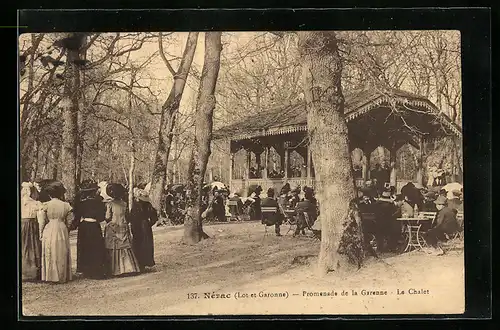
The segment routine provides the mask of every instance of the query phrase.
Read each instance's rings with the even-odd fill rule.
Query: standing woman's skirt
[[[153,235],[151,226],[147,220],[143,219],[139,219],[132,224],[133,244],[133,249],[139,263],[141,270],[145,267],[151,267],[155,265],[154,256],[154,246]]]
[[[77,247],[77,272],[82,273],[86,277],[98,279],[104,277],[105,273],[105,268],[106,262],[104,240],[102,236],[102,230],[99,222],[95,222],[81,221],[78,226]]]
[[[71,260],[69,236],[68,230],[65,224],[57,219],[52,219],[44,228],[42,236],[42,256],[41,279],[42,281],[63,283],[71,280]]]
[[[37,220],[33,218],[29,219],[21,219],[21,252],[22,262],[21,264],[22,280],[34,280],[39,279],[40,275],[41,259],[41,243],[39,237],[39,226]]]
[[[128,226],[127,224],[119,225],[111,222],[106,225],[105,230],[105,239],[108,270],[108,274],[114,276],[126,274],[139,273],[140,269],[139,263],[132,249],[132,244]]]

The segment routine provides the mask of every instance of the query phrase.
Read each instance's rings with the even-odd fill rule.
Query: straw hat
[[[390,198],[391,196],[391,195],[390,191],[383,191],[381,195],[381,197],[386,198]]]
[[[94,181],[90,180],[86,180],[81,183],[79,188],[80,192],[98,191],[99,187]]]
[[[133,192],[134,193],[134,197],[141,201],[148,202],[150,202],[149,195],[149,194],[147,191],[143,189],[135,188]]]

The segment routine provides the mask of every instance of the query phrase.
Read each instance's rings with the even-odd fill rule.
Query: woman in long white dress
[[[45,188],[46,193],[50,196],[51,200],[45,203],[43,209],[44,215],[40,217],[40,234],[42,242],[42,253],[41,280],[47,282],[64,283],[71,280],[72,276],[71,271],[71,260],[69,236],[69,230],[74,219],[72,208],[69,203],[63,201],[65,190],[64,186],[59,182],[53,182]]]

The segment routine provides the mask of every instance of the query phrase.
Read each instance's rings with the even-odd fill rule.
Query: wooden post
[[[230,189],[233,189],[232,183],[234,167],[234,154],[231,150],[230,152],[230,156],[229,173],[229,185]]]
[[[288,176],[289,158],[289,151],[286,145],[284,151],[285,155],[284,160],[284,174],[285,182],[286,182],[289,176]]]
[[[369,156],[368,158],[363,150],[362,163],[362,175],[363,181],[367,181],[369,177]]]
[[[397,190],[397,175],[396,162],[396,158],[397,150],[395,146],[393,146],[390,151],[390,170],[391,168],[390,177],[390,185],[395,187]]]
[[[366,162],[366,180],[368,180],[372,179],[371,176],[371,169],[370,171],[371,165],[371,150],[368,150],[366,153],[365,157],[366,159],[365,164]]]
[[[246,179],[248,180],[250,176],[249,175],[251,160],[251,151],[249,150],[247,150],[246,168]]]
[[[307,167],[306,178],[307,176],[307,181],[309,184],[311,177],[311,163],[312,157],[310,143],[308,143],[307,146],[307,158],[306,163]]]
[[[251,157],[251,151],[249,150],[247,150],[246,169],[245,179],[244,190],[244,196],[247,196],[248,193],[249,183],[250,174],[249,176],[250,169]]]
[[[418,161],[417,168],[417,177],[416,182],[421,185],[423,185],[423,164],[424,146],[424,142],[422,137],[419,137],[419,147],[418,158],[417,163]]]
[[[257,168],[256,169],[257,175],[260,175],[261,173],[261,152],[255,152]]]
[[[264,150],[264,164],[263,173],[262,175],[263,179],[267,179],[268,175],[268,171],[269,153],[269,148],[267,145]]]

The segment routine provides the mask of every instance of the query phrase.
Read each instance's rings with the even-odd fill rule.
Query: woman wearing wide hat
[[[53,181],[45,186],[42,191],[50,197],[50,201],[46,202],[43,209],[44,214],[40,219],[40,234],[42,242],[42,251],[41,280],[49,282],[63,283],[71,280],[72,276],[71,271],[71,260],[69,236],[69,231],[74,220],[73,210],[70,204],[64,201],[65,188],[59,181]]]
[[[154,245],[152,227],[158,220],[157,212],[153,207],[150,202],[147,191],[135,187],[134,192],[134,200],[130,216],[131,228],[133,238],[132,243],[135,255],[136,255],[141,271],[145,271],[145,267],[151,267],[155,265],[154,256]]]
[[[106,205],[106,210],[105,219],[107,223],[105,229],[105,234],[104,238],[105,244],[109,275],[113,276],[140,272],[139,263],[132,249],[132,241],[129,226],[127,204],[124,200],[126,196],[126,190],[121,184],[111,183],[106,186],[106,194],[110,196],[111,200]]]
[[[28,182],[23,182],[21,186],[21,256],[22,260],[21,264],[22,280],[34,280],[39,279],[41,263],[41,244],[39,234],[39,225],[37,219],[37,217],[42,205],[37,199],[38,191],[32,183]]]
[[[80,184],[79,197],[76,201],[74,210],[75,218],[75,228],[78,228],[77,245],[77,272],[82,273],[85,277],[94,278],[102,278],[105,274],[105,267],[106,263],[104,242],[100,223],[105,219],[105,205],[98,194],[98,184],[88,179]]]

